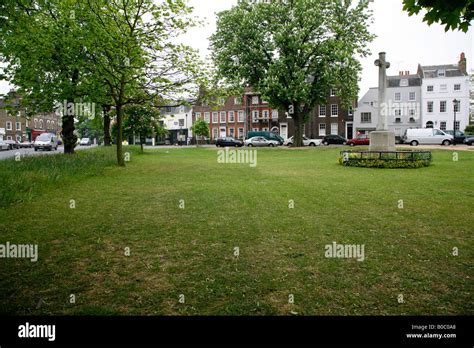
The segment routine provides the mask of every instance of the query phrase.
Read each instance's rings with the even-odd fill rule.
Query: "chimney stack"
[[[467,62],[464,51],[462,54],[461,52],[460,60],[458,64],[460,71],[465,75],[467,75]]]

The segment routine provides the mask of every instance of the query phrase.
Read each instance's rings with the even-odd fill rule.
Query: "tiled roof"
[[[421,86],[421,80],[420,76],[416,75],[402,75],[398,76],[389,76],[387,77],[388,81],[388,86],[389,88],[400,87],[414,87]],[[403,80],[408,80],[408,86],[400,86],[400,81]]]

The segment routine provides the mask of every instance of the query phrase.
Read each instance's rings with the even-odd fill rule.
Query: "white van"
[[[428,128],[423,129],[407,129],[404,134],[402,138],[403,142],[412,146],[423,145],[442,145],[449,146],[453,141],[453,136],[449,135],[438,129]]]
[[[37,151],[41,149],[42,150],[49,150],[47,151],[57,150],[58,146],[58,143],[56,135],[48,133],[43,133],[38,136],[33,144],[34,150]]]

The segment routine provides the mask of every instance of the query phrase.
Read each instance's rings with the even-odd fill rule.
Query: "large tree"
[[[83,100],[87,93],[83,83],[85,76],[84,72],[87,64],[86,57],[86,47],[81,39],[84,35],[82,16],[84,9],[81,3],[75,0],[18,0],[2,2],[0,6],[1,15],[0,20],[0,61],[6,64],[3,69],[2,76],[16,86],[22,97],[22,105],[27,107],[30,113],[53,111],[56,105],[72,104]],[[74,133],[75,127],[74,123],[75,115],[72,107],[62,114],[62,135],[65,153],[73,154],[77,139]]]
[[[104,80],[114,104],[117,124],[117,160],[120,167],[125,165],[122,148],[123,116],[124,107],[131,104],[142,104],[158,98],[182,99],[187,92],[196,94],[201,74],[198,57],[192,49],[184,45],[174,43],[176,37],[184,33],[193,22],[190,17],[191,10],[183,0],[165,0],[157,2],[150,0],[125,1],[121,0],[86,0],[88,4],[88,16],[86,28],[88,35],[87,41],[90,45],[88,56],[94,68]]]
[[[156,135],[162,136],[166,134],[166,131],[159,122],[160,113],[156,109],[149,106],[140,106],[132,105],[125,108],[124,133],[125,136],[134,138],[138,136],[140,140],[141,151],[143,152],[143,148],[146,138]]]
[[[362,68],[357,58],[368,55],[367,43],[374,38],[367,30],[370,19],[370,14],[366,0],[362,0],[353,7],[351,0],[289,0],[251,3],[244,0],[231,9],[218,14],[217,31],[211,38],[214,62],[223,81],[235,87],[250,86],[262,94],[263,98],[274,108],[287,111],[294,121],[295,127],[295,146],[302,146],[303,125],[307,122],[314,107],[319,104],[325,104],[331,88],[335,88],[348,108],[358,96],[358,76]]]
[[[429,24],[438,23],[445,25],[445,31],[458,29],[467,32],[474,17],[474,0],[403,0],[404,8],[410,15],[417,14],[424,10],[426,11],[423,20]]]

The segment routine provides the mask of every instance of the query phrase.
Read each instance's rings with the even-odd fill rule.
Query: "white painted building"
[[[362,134],[368,134],[373,131],[375,131],[377,126],[378,108],[378,88],[374,87],[369,89],[367,93],[362,97],[358,104],[358,107],[354,111],[354,129],[355,135]]]
[[[456,110],[456,129],[463,131],[469,123],[470,93],[469,77],[466,68],[466,59],[464,53],[462,53],[459,63],[455,65],[419,66],[418,72],[422,79],[422,125],[424,129],[430,127],[445,130],[452,130],[454,126],[454,114]],[[457,101],[456,105],[453,100]]]
[[[168,135],[163,139],[165,144],[171,144],[171,145],[179,143],[186,144],[188,140],[188,138],[192,138],[192,133],[191,129],[192,125],[192,107],[182,105],[178,106],[165,106],[160,108],[161,117],[160,121],[164,127],[164,128],[168,130]]]

